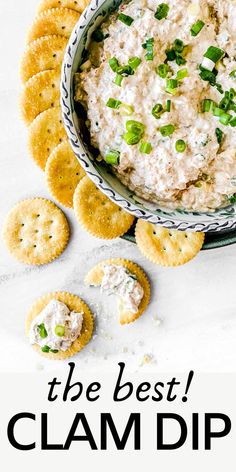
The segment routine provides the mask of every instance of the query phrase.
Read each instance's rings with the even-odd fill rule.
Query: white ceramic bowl
[[[93,0],[81,16],[70,38],[66,51],[62,68],[61,87],[61,104],[64,122],[71,145],[75,154],[88,175],[100,189],[104,193],[114,202],[138,218],[141,218],[155,224],[160,224],[173,229],[212,232],[232,229],[236,227],[236,205],[229,205],[228,207],[219,209],[212,213],[189,212],[182,210],[171,210],[148,203],[138,197],[131,191],[123,185],[104,163],[97,162],[85,143],[81,134],[78,116],[75,109],[73,79],[74,75],[83,61],[84,55],[89,39],[91,33],[104,19],[108,15],[119,6],[121,0]]]

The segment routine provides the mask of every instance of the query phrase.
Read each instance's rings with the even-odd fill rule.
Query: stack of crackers
[[[22,117],[28,127],[28,140],[30,154],[37,165],[44,171],[48,188],[52,198],[65,207],[74,208],[76,218],[89,233],[98,238],[111,239],[124,235],[134,223],[134,217],[109,200],[92,182],[85,174],[73,152],[66,136],[60,106],[60,79],[61,67],[66,46],[71,33],[81,14],[89,0],[42,0],[38,8],[37,15],[29,31],[27,38],[27,46],[22,58],[20,71],[23,88],[20,101],[20,106]],[[52,202],[39,197],[21,202],[9,213],[5,224],[4,237],[10,251],[22,262],[33,264],[41,264],[49,262],[59,255],[65,247],[69,239],[69,226],[63,212]],[[200,250],[204,241],[204,233],[189,233],[170,230],[139,220],[135,228],[136,241],[139,249],[152,262],[165,266],[172,266],[184,264],[194,257]]]

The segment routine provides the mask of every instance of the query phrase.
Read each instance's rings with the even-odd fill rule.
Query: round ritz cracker
[[[119,303],[118,310],[119,320],[120,324],[126,324],[130,323],[134,321],[142,315],[146,309],[149,303],[150,299],[150,284],[148,279],[145,273],[142,268],[132,261],[120,258],[116,258],[103,261],[99,263],[89,271],[85,278],[85,284],[97,287],[101,285],[102,280],[104,273],[103,269],[104,265],[110,264],[121,265],[129,270],[133,274],[136,276],[137,280],[140,284],[144,290],[144,294],[139,306],[138,312],[134,313],[126,312],[122,306],[121,302]]]
[[[60,102],[60,72],[59,68],[54,70],[51,70],[40,72],[28,80],[25,85],[20,99],[20,106],[22,117],[26,124],[28,125],[42,112],[50,108],[54,107],[59,106]]]
[[[134,217],[115,204],[97,188],[93,182],[86,176],[81,180],[76,189],[74,195],[73,202],[75,214],[78,220],[85,229],[91,234],[96,237],[104,239],[112,239],[121,236],[126,233],[133,223]]]
[[[76,188],[81,179],[86,175],[78,160],[72,150],[68,140],[65,140],[54,149],[47,162],[45,171],[48,188],[50,193],[53,198],[66,207],[73,207],[73,196]]]
[[[24,200],[15,205],[7,216],[3,228],[3,238],[10,253],[17,259],[22,262],[27,264],[38,265],[49,263],[60,255],[64,251],[69,239],[69,226],[66,218],[63,212],[51,201],[44,198],[37,197]]]
[[[44,36],[53,35],[60,35],[69,38],[75,25],[80,17],[80,14],[74,10],[66,8],[52,8],[41,13],[36,17],[29,31],[27,38],[27,44],[29,44],[33,41]]]
[[[37,39],[29,44],[26,49],[21,60],[20,70],[20,74],[22,82],[24,83],[36,74],[42,71],[47,70],[53,69],[60,68],[63,60],[64,54],[65,49],[67,44],[67,38],[57,35],[49,35]]]
[[[29,126],[28,141],[29,152],[38,166],[43,170],[45,170],[46,163],[50,154],[55,148],[59,144],[66,138],[66,132],[63,123],[61,111],[60,106],[48,109],[38,115]]]
[[[141,252],[146,258],[155,263],[164,266],[178,266],[186,263],[193,259],[201,249],[204,242],[205,234],[198,232],[185,232],[166,228],[159,225],[155,225],[139,219],[136,225],[135,232],[136,242]]]
[[[82,13],[89,3],[90,0],[41,0],[40,4],[39,4],[37,12],[40,13],[48,9],[60,7],[67,8],[74,10],[80,13]]]
[[[25,329],[27,337],[29,336],[30,327],[33,320],[45,307],[51,300],[57,300],[63,303],[68,307],[70,311],[83,312],[83,321],[81,333],[79,337],[73,342],[68,350],[64,351],[60,351],[57,353],[51,353],[53,352],[46,353],[42,352],[41,347],[36,344],[33,345],[33,348],[41,355],[46,358],[56,360],[62,360],[72,356],[81,351],[90,340],[93,332],[94,321],[93,320],[93,316],[89,308],[85,302],[79,297],[73,294],[66,292],[53,292],[43,296],[34,302],[27,315],[25,325]]]

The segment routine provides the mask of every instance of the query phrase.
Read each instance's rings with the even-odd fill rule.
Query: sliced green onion
[[[128,145],[133,145],[137,144],[141,140],[141,136],[140,134],[136,134],[129,131],[123,135],[123,139],[125,140]]]
[[[177,152],[182,153],[184,152],[186,148],[186,144],[185,141],[180,139],[181,140],[177,140],[175,146]]]
[[[117,73],[114,81],[114,82],[116,85],[121,86],[122,81],[124,77],[122,75],[118,74]]]
[[[222,49],[212,46],[210,46],[205,53],[204,56],[212,61],[216,64],[225,54],[225,53]]]
[[[47,337],[48,335],[47,331],[44,324],[45,323],[41,323],[41,324],[37,326],[39,333],[40,337],[43,339]]]
[[[120,113],[123,115],[128,115],[128,116],[133,114],[134,112],[134,107],[130,105],[123,103],[122,103],[119,108]]]
[[[236,69],[232,71],[229,75],[230,77],[235,79],[236,77]]]
[[[180,55],[179,54],[176,58],[176,61],[177,65],[182,66],[180,65],[185,65],[187,61]]]
[[[146,61],[153,60],[154,54],[153,48],[154,44],[154,38],[149,38],[142,46],[147,52],[145,56]]]
[[[210,99],[204,99],[202,102],[202,111],[205,112],[210,112],[212,108],[213,105],[213,101]]]
[[[163,137],[165,137],[169,136],[173,134],[175,130],[175,126],[171,124],[163,126],[160,129],[160,131]]]
[[[113,98],[109,98],[106,104],[107,107],[114,109],[118,109],[122,103],[122,102]]]
[[[120,152],[116,150],[112,150],[112,149],[108,151],[105,156],[105,160],[108,164],[113,165],[118,165],[119,162]]]
[[[161,20],[167,18],[169,12],[169,8],[168,4],[164,3],[162,3],[158,5],[155,15],[154,15],[156,19],[160,21]]]
[[[169,89],[176,89],[178,86],[178,81],[175,79],[167,79],[166,82],[166,87]]]
[[[50,351],[50,347],[46,345],[41,348],[42,352],[48,353]]]
[[[118,20],[122,22],[126,25],[129,26],[133,23],[134,19],[131,17],[122,13],[121,12],[118,16]]]
[[[152,146],[151,143],[147,142],[142,142],[140,145],[139,149],[141,153],[150,154],[152,150]]]
[[[219,106],[219,108],[223,109],[225,111],[229,110],[231,103],[232,99],[230,98],[230,94],[229,92],[225,92],[224,98],[220,101]]]
[[[220,119],[219,120],[221,124],[222,122],[222,124],[227,126],[232,118],[232,115],[231,115],[227,113],[223,113],[220,115]]]
[[[214,105],[213,108],[213,116],[220,117],[223,112],[224,114],[223,110],[218,107],[219,106]]]
[[[127,131],[131,132],[137,135],[138,134],[143,134],[145,129],[145,126],[140,122],[133,120],[128,120],[126,123],[126,127]]]
[[[165,110],[163,108],[162,104],[159,103],[155,105],[152,110],[152,114],[156,119],[160,119],[161,115],[163,114]]]
[[[140,58],[135,56],[135,57],[130,58],[128,61],[128,65],[135,71],[141,63],[141,59]]]
[[[55,349],[50,349],[50,353],[51,352],[55,354],[59,352],[59,350]]]
[[[216,74],[215,76],[214,72],[208,70],[201,67],[200,70],[200,75],[201,79],[208,82],[213,86],[217,85],[216,84]]]
[[[179,53],[183,52],[185,46],[182,40],[178,39],[177,38],[174,42],[173,46],[174,52],[175,50],[178,54]]]
[[[133,75],[134,74],[134,70],[128,65],[123,65],[125,66],[119,66],[116,71],[117,73],[117,74],[121,75],[125,75],[125,76],[129,75]]]
[[[63,325],[56,325],[54,330],[56,335],[60,337],[64,336],[65,332],[65,326]]]
[[[166,87],[165,90],[166,92],[172,95],[176,95],[178,91],[178,89],[177,88],[173,89]]]
[[[116,57],[111,57],[113,58],[109,59],[109,64],[110,66],[113,71],[113,72],[117,72],[117,70],[119,67],[119,63]]]
[[[234,119],[231,119],[229,124],[231,125],[229,126],[236,127],[236,118],[232,118]]]
[[[191,35],[195,37],[199,34],[205,25],[205,23],[201,20],[199,20],[194,24],[193,25],[190,31],[191,31]]]
[[[232,101],[233,100],[236,94],[236,91],[232,88],[231,87],[229,93],[229,97]]]
[[[167,58],[166,60],[171,62],[175,60],[176,58],[176,53],[174,49],[169,49],[171,50],[166,50],[165,53]]]
[[[167,100],[166,105],[166,111],[169,112],[171,111],[171,100]]]
[[[228,197],[228,201],[232,204],[235,204],[236,202],[236,194],[233,195]]]
[[[221,129],[220,128],[216,128],[215,132],[217,139],[218,143],[221,144],[223,137],[223,133]]]
[[[176,75],[177,80],[181,80],[189,76],[188,71],[188,69],[184,68],[186,69],[182,69],[177,72],[177,77]]]
[[[166,78],[171,70],[169,65],[162,63],[164,64],[160,64],[156,69],[157,74],[162,78]]]

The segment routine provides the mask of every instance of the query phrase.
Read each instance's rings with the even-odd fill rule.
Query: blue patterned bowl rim
[[[67,134],[73,150],[83,168],[98,188],[115,203],[136,217],[141,218],[151,223],[162,225],[173,229],[209,232],[234,229],[236,226],[236,205],[231,205],[226,208],[220,209],[212,213],[189,212],[182,210],[171,210],[162,208],[158,208],[137,198],[134,194],[122,185],[115,176],[112,176],[97,163],[84,142],[79,128],[77,116],[75,111],[73,93],[73,78],[82,60],[82,55],[91,32],[103,20],[105,16],[119,6],[121,0],[93,0],[82,14],[71,35],[65,52],[61,76],[61,104],[63,119]]]

